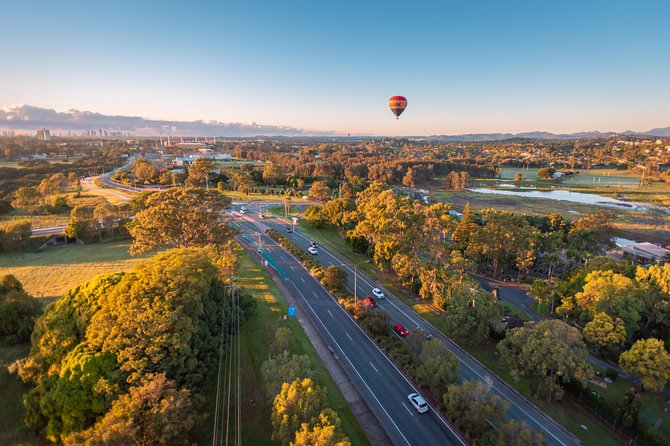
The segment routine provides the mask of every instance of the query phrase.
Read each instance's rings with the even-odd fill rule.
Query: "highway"
[[[378,304],[392,316],[392,322],[401,322],[409,329],[416,327],[421,327],[443,342],[446,348],[456,355],[460,362],[460,379],[484,381],[490,384],[492,392],[508,402],[510,406],[508,413],[509,417],[526,422],[534,429],[544,433],[545,439],[549,444],[565,446],[582,444],[576,437],[549,417],[479,363],[452,341],[424,320],[416,313],[399,299],[359,271],[357,282],[357,294],[359,298],[371,295],[372,288],[382,288],[385,294],[386,299],[377,299]],[[258,221],[283,233],[301,247],[307,249],[311,240],[300,233],[298,225],[295,233],[285,233],[286,223],[274,218],[262,220],[258,219],[258,214],[253,212],[245,214],[246,219]],[[319,245],[317,259],[325,266],[334,265],[342,267],[348,272],[347,283],[349,290],[353,291],[354,279],[352,266]],[[285,259],[290,256],[282,249],[273,244],[273,251]],[[316,308],[320,317],[327,319],[332,317],[325,318],[319,304]],[[334,309],[341,307],[330,297]],[[297,279],[301,281],[306,277],[301,277]],[[330,307],[331,312],[335,311]]]
[[[356,384],[371,410],[375,414],[395,445],[463,445],[467,444],[435,410],[420,415],[408,402],[407,395],[418,391],[363,331],[344,309],[338,304],[324,288],[298,261],[262,232],[265,220],[254,221],[254,218],[234,212],[236,226],[249,240],[258,241],[259,228],[262,247],[299,301],[347,372],[352,381]]]

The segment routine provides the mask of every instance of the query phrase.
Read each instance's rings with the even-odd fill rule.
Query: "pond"
[[[650,210],[647,207],[608,197],[592,194],[568,191],[566,190],[555,190],[547,191],[523,189],[514,190],[506,189],[472,188],[470,191],[481,193],[536,198],[541,198],[565,201],[577,203],[630,209],[631,210],[647,212]]]

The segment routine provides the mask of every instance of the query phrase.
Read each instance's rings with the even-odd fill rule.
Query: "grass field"
[[[240,249],[241,266],[238,283],[245,292],[254,296],[258,303],[257,314],[243,325],[241,333],[243,419],[242,441],[247,444],[260,445],[276,445],[280,443],[271,440],[272,429],[270,421],[271,411],[271,402],[264,398],[260,370],[261,364],[268,358],[267,331],[272,326],[286,314],[288,307],[280,292],[265,270],[252,261],[246,252]],[[295,337],[297,354],[304,354],[310,357],[315,383],[327,389],[329,407],[336,411],[341,419],[343,431],[351,440],[353,445],[369,445],[367,439],[348,405],[296,319],[292,318],[282,323],[290,328]],[[211,442],[211,428],[213,421],[211,414],[203,430],[202,441],[208,433]],[[209,407],[213,407],[212,400]]]
[[[27,292],[36,297],[52,298],[61,296],[74,286],[87,281],[100,274],[118,271],[128,271],[146,256],[131,257],[128,251],[131,242],[126,240],[121,241],[117,240],[104,243],[87,245],[71,245],[55,247],[38,252],[18,253],[0,253],[0,275],[13,274],[22,282]]]
[[[532,198],[516,196],[506,196],[468,191],[452,191],[436,190],[431,193],[431,199],[451,204],[456,210],[461,211],[467,202],[470,202],[472,209],[477,211],[491,208],[529,215],[546,215],[552,213],[556,213],[569,220],[573,221],[591,212],[606,209],[612,210],[616,215],[614,223],[622,232],[622,236],[639,241],[647,241],[665,245],[670,239],[670,215],[654,212],[642,212],[620,209],[611,209],[600,206],[569,202],[544,198]]]

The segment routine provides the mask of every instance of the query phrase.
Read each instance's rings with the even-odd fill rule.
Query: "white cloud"
[[[174,121],[152,120],[140,117],[126,116],[110,116],[88,111],[70,110],[63,112],[26,105],[12,105],[0,108],[0,127],[16,130],[35,130],[41,128],[47,128],[53,131],[77,131],[93,129],[100,129],[119,132],[130,132],[139,136],[177,135],[186,136],[255,136],[259,135],[274,136],[301,136],[334,135],[335,132],[307,131],[303,129],[289,127],[260,125],[254,122],[248,124],[238,123],[227,123],[216,121]]]

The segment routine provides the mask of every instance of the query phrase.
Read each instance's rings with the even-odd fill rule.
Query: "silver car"
[[[429,409],[428,403],[426,401],[422,396],[416,393],[412,393],[408,395],[408,399],[411,405],[420,413],[426,413]]]

